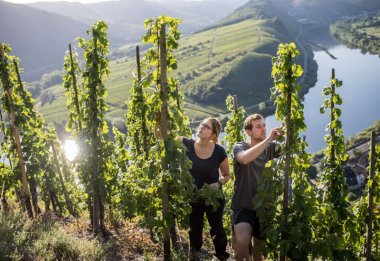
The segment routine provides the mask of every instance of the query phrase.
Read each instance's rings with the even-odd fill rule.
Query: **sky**
[[[72,2],[91,3],[98,2],[107,1],[105,0],[5,0],[5,1],[18,4],[25,4],[39,2],[59,2],[63,1]]]
[[[113,1],[111,0],[5,0],[5,1],[18,4],[25,4],[39,2],[63,2],[61,1],[72,2],[89,3],[101,2],[106,1]],[[154,1],[162,1],[160,0],[153,0]],[[183,1],[187,1],[185,0],[180,0]],[[197,1],[201,1],[203,0],[199,0]],[[149,0],[149,1],[153,1],[151,0]]]

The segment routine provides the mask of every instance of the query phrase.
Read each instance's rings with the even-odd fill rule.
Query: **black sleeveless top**
[[[212,154],[209,158],[205,159],[201,159],[196,155],[194,147],[195,141],[192,139],[183,138],[183,142],[187,149],[187,154],[189,158],[193,163],[190,172],[194,178],[197,189],[201,189],[204,183],[211,184],[217,182],[219,178],[219,165],[227,158],[227,154],[225,150],[221,145],[215,144],[214,150]]]

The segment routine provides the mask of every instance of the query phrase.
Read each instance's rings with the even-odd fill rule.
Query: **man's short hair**
[[[252,130],[252,121],[255,120],[261,119],[264,120],[263,116],[259,114],[255,113],[256,114],[253,114],[247,117],[244,122],[244,129],[247,130]]]

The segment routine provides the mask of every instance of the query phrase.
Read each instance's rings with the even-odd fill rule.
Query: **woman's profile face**
[[[201,138],[207,138],[212,139],[212,138],[214,134],[212,127],[212,125],[211,120],[206,120],[201,123],[200,124],[197,130],[197,136]]]

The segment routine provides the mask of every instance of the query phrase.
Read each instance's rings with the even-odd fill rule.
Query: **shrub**
[[[104,256],[104,250],[95,239],[91,240],[83,238],[79,238],[71,234],[66,233],[62,228],[55,225],[50,229],[42,232],[38,240],[34,242],[32,249],[35,258],[39,259],[50,260],[101,260]]]
[[[24,258],[30,243],[33,238],[32,228],[33,224],[27,217],[25,213],[18,209],[15,209],[8,212],[0,212],[0,254],[1,260],[18,260]]]
[[[124,133],[127,133],[126,123],[125,120],[119,117],[112,119],[112,123],[111,121],[112,126],[117,128],[120,131]]]
[[[54,86],[54,85],[62,83],[62,71],[58,70],[54,70],[54,71],[45,74],[41,77],[41,81],[45,86],[46,87]]]
[[[22,210],[13,208],[8,212],[0,211],[0,260],[103,260],[105,255],[105,250],[96,239],[90,240],[86,238],[80,238],[73,234],[67,233],[59,223],[42,222],[38,219],[34,220],[30,220]]]
[[[41,82],[37,81],[35,82],[27,83],[27,90],[31,93],[33,98],[35,98],[39,96],[41,92],[41,91],[44,87],[44,86]]]

